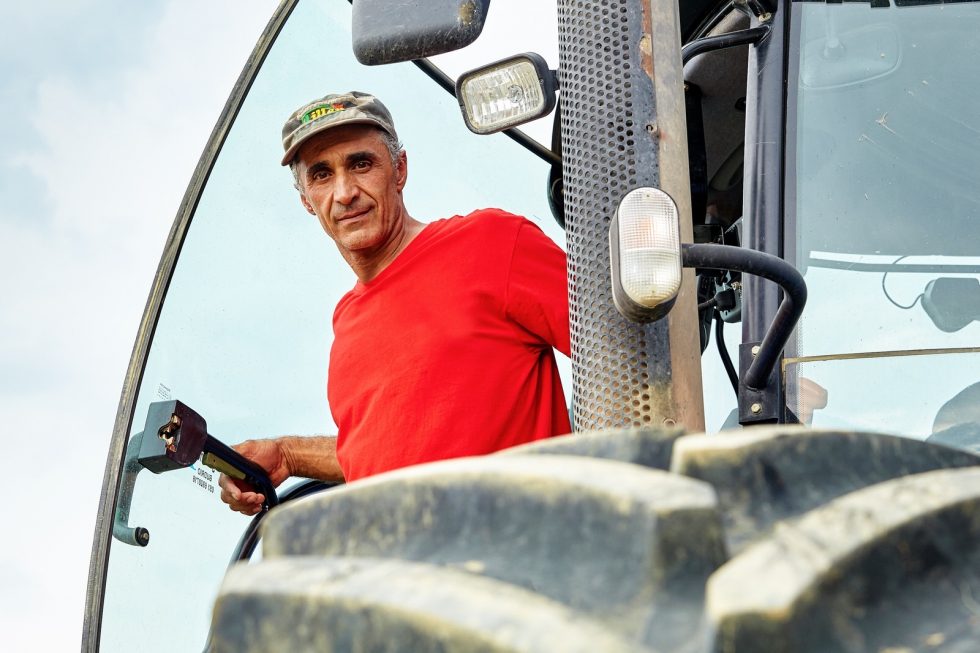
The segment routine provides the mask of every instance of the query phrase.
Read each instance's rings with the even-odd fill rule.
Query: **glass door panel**
[[[920,439],[930,438],[955,446],[971,447],[971,443],[980,449],[980,348],[973,352],[863,358],[847,358],[786,363],[787,377],[798,375],[803,389],[797,403],[790,408],[805,421],[812,416],[812,427],[890,433]],[[818,391],[807,391],[804,379],[825,390],[825,394]],[[959,434],[971,429],[976,429],[974,438],[958,438]]]
[[[405,196],[410,215],[424,222],[494,206],[528,217],[564,247],[564,235],[551,216],[546,195],[549,166],[504,136],[478,137],[465,129],[456,101],[412,64],[368,68],[356,63],[351,52],[350,5],[346,0],[304,0],[297,5],[265,61],[222,148],[187,233],[152,341],[132,422],[132,435],[142,431],[149,403],[171,398],[184,402],[207,419],[209,432],[229,445],[251,438],[335,433],[326,397],[328,351],[332,342],[331,320],[334,306],[356,279],[316,220],[303,209],[288,169],[280,167],[282,124],[294,109],[327,93],[359,90],[376,94],[391,111],[408,155],[409,175]],[[129,525],[147,528],[151,538],[145,549],[112,541],[103,611],[101,651],[200,651],[205,644],[213,601],[233,550],[249,519],[229,511],[218,499],[217,473],[195,467],[161,474],[139,473],[133,493]],[[571,388],[569,363],[560,364],[567,389]]]

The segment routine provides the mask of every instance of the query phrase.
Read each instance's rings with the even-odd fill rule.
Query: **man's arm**
[[[550,345],[565,355],[570,357],[569,312],[566,255],[558,246],[533,223],[525,219],[520,226],[508,275],[506,307],[508,316],[531,336],[531,340]]]
[[[343,482],[344,477],[336,455],[336,437],[304,437],[288,436],[269,440],[250,440],[233,446],[234,449],[266,470],[274,486],[278,486],[290,476],[294,476],[329,481]],[[222,491],[219,497],[233,510],[248,515],[258,514],[265,497],[243,482],[222,474],[218,480]]]

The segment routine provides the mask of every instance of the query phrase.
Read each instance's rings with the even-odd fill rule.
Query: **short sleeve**
[[[566,254],[533,223],[523,219],[518,231],[508,276],[506,304],[507,316],[519,326],[530,345],[549,345],[570,357],[569,312],[566,261]]]

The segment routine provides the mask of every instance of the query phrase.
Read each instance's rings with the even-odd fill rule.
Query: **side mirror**
[[[805,43],[801,48],[800,56],[802,61],[800,80],[802,86],[815,89],[843,88],[866,83],[897,71],[902,61],[902,46],[896,29],[888,24],[862,26],[838,31],[832,22],[827,22],[826,36]]]
[[[921,303],[924,310],[939,330],[949,333],[955,332],[980,319],[980,280],[973,278],[960,278],[942,277],[928,282],[921,298]]]
[[[457,50],[470,44],[478,38],[484,26],[490,0],[418,0],[407,2],[403,0],[353,0],[352,35],[354,55],[364,65],[379,65],[413,60]]]

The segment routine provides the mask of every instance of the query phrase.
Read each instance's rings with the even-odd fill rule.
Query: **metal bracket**
[[[768,22],[773,14],[776,10],[775,2],[772,0],[733,0],[734,7],[745,14],[754,16],[762,22]]]
[[[766,380],[765,386],[760,389],[753,388],[746,384],[745,377],[755,358],[760,350],[761,342],[739,344],[739,365],[738,410],[739,424],[743,425],[778,422],[781,411],[779,399],[781,382],[781,365],[774,366]]]

